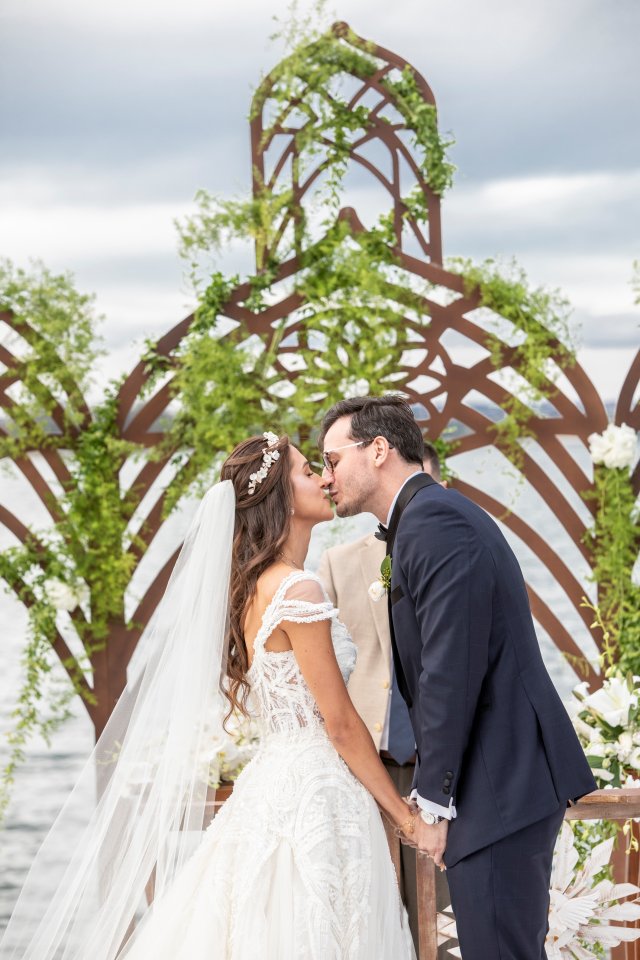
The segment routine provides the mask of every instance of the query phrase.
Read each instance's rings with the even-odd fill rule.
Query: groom
[[[454,490],[444,489],[422,470],[423,437],[408,404],[398,396],[352,398],[335,404],[325,415],[320,438],[328,490],[342,518],[368,510],[379,518],[392,562],[389,597],[394,663],[400,691],[407,703],[416,740],[417,761],[413,795],[421,813],[416,826],[417,845],[440,865],[444,858],[463,960],[543,960],[553,847],[568,802],[597,788],[563,705],[545,669],[536,638],[523,576],[513,553],[495,522],[480,508]]]

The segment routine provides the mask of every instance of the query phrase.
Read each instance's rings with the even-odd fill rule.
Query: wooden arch
[[[433,441],[454,423],[462,432],[457,454],[495,445],[495,418],[485,411],[503,409],[512,395],[508,386],[498,378],[488,352],[491,337],[479,306],[479,294],[466,292],[463,279],[443,265],[439,196],[429,183],[428,172],[411,147],[411,130],[384,80],[410,68],[425,103],[435,108],[433,93],[424,79],[400,57],[355,35],[344,23],[332,27],[336,42],[366,52],[377,64],[375,72],[347,77],[354,88],[349,107],[354,109],[366,98],[375,100],[366,129],[356,132],[349,150],[349,162],[371,177],[385,196],[393,218],[396,256],[400,269],[423,282],[422,317],[407,313],[406,324],[411,333],[412,349],[399,365],[398,381],[414,405],[426,435]],[[252,288],[245,282],[234,288],[220,314],[242,326],[248,337],[257,333],[270,342],[285,321],[287,335],[276,351],[275,373],[293,386],[307,371],[290,369],[283,356],[295,351],[296,336],[303,334],[300,312],[305,298],[295,289],[278,294],[300,269],[303,249],[296,223],[325,166],[322,156],[301,177],[296,132],[315,121],[312,97],[306,103],[304,92],[280,114],[277,125],[265,119],[273,109],[272,94],[278,79],[278,67],[264,81],[254,97],[251,125],[251,161],[254,195],[277,190],[288,177],[293,199],[273,224],[268,243],[257,252],[258,270],[265,261],[277,264],[270,303],[257,314],[246,304]],[[537,442],[562,477],[562,485],[552,479],[525,447],[523,451],[523,475],[552,513],[587,564],[590,556],[583,542],[587,527],[574,502],[592,483],[562,442],[570,436],[586,447],[589,434],[602,431],[609,420],[605,406],[581,365],[563,366],[558,343],[558,360],[563,375],[560,387],[548,381],[554,411],[535,410],[531,426]],[[126,669],[137,643],[164,590],[176,557],[175,552],[159,570],[130,618],[114,618],[106,646],[91,653],[96,703],[85,705],[99,734],[126,681]],[[157,422],[173,400],[171,375],[147,397],[149,370],[142,358],[123,382],[118,395],[117,436],[145,448],[153,448],[164,438]],[[529,521],[469,482],[457,481],[458,488],[495,516],[528,545],[587,626],[591,618],[581,606],[584,588],[567,561],[560,557]],[[156,491],[158,478],[169,463],[167,458],[144,462],[127,492],[132,512],[144,510],[144,522],[129,550],[136,567],[160,533],[167,492]],[[15,462],[55,523],[60,516],[49,474],[64,486],[70,478],[62,453],[51,440],[41,450],[42,459],[26,456]],[[573,636],[538,592],[529,584],[533,613],[563,653],[578,657],[582,654]],[[614,419],[640,429],[640,408],[635,398],[640,377],[640,351],[623,384]],[[0,404],[9,418],[15,403],[8,391],[19,376],[20,358],[3,346],[0,360],[17,374],[0,378]],[[194,321],[190,314],[158,340],[155,351],[171,360]],[[424,198],[428,216],[419,222],[405,204],[407,175]],[[0,522],[22,543],[30,531],[8,507],[0,507]],[[366,230],[359,210],[347,205],[339,213],[356,238]],[[8,313],[0,318],[35,347],[39,335]],[[472,363],[464,363],[446,340],[451,331],[476,354]],[[284,259],[280,255],[285,237],[294,234],[293,253]],[[55,648],[63,664],[70,654],[61,635]],[[371,159],[371,145],[386,155],[385,167]],[[504,339],[504,367],[513,360],[513,348]],[[93,414],[84,403],[84,422],[77,425],[77,438]],[[54,403],[51,431],[64,412]],[[597,673],[588,665],[585,678],[598,685]],[[78,389],[69,381],[67,394]],[[28,590],[20,596],[28,604]],[[72,617],[84,619],[79,609]]]

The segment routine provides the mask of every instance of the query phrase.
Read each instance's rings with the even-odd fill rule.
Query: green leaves
[[[406,64],[399,80],[384,79],[381,84],[392,96],[399,111],[414,135],[414,145],[422,154],[422,171],[426,182],[437,195],[442,196],[452,184],[456,167],[447,159],[447,149],[456,142],[451,138],[445,140],[440,136],[437,123],[437,114],[435,106],[425,101],[424,94],[419,87],[415,73],[410,66]]]
[[[391,586],[392,564],[391,557],[387,554],[383,560],[380,567],[380,574],[381,572],[380,580],[386,591],[389,592]]]
[[[493,258],[478,265],[467,259],[456,258],[450,261],[449,267],[464,278],[465,291],[468,296],[479,294],[480,306],[490,308],[496,315],[496,333],[488,332],[485,346],[489,349],[494,370],[500,371],[509,368],[518,376],[505,392],[502,408],[506,416],[495,424],[496,445],[520,469],[523,463],[522,438],[533,436],[531,422],[536,416],[536,407],[546,400],[552,400],[556,390],[554,382],[555,370],[559,367],[567,368],[575,362],[575,357],[569,320],[569,303],[558,292],[531,287],[524,271],[513,261],[503,269]],[[497,332],[506,319],[512,326],[513,332],[509,340]]]
[[[591,579],[598,585],[598,601],[596,606],[585,603],[596,614],[592,628],[600,632],[602,640],[604,668],[615,668],[640,676],[640,587],[633,577],[640,541],[636,500],[632,479],[627,472],[598,465],[594,469],[594,487],[583,495],[585,500],[593,504],[595,510],[593,527],[587,530],[584,539],[592,555]]]
[[[12,402],[4,407],[9,418],[6,435],[0,437],[0,456],[20,457],[31,449],[64,448],[86,420],[88,412],[84,399],[90,372],[96,359],[102,352],[95,339],[96,317],[93,310],[93,298],[75,291],[70,274],[55,275],[37,261],[31,272],[17,268],[7,259],[0,262],[0,311],[12,314],[12,326],[16,334],[10,343],[12,356],[5,354],[3,359],[7,367],[2,376]]]

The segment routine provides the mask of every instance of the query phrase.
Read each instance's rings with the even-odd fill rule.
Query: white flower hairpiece
[[[268,449],[279,442],[279,437],[272,432],[267,431],[262,434],[267,441],[267,445],[263,450],[262,465],[258,471],[250,475],[250,480],[248,486],[248,491],[249,495],[253,495],[257,485],[261,483],[267,476],[269,470],[273,463],[279,459],[280,455],[280,451]]]

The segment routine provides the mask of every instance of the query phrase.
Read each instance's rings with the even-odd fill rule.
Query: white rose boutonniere
[[[391,560],[390,556],[385,556],[380,568],[380,578],[372,582],[368,589],[368,595],[373,602],[379,602],[386,594],[390,588],[391,582]]]
[[[591,434],[588,438],[590,453],[594,464],[602,464],[610,469],[619,469],[630,468],[635,461],[637,448],[637,439],[635,430],[625,424],[618,426],[614,424],[609,424],[602,434]]]
[[[370,585],[368,589],[368,595],[373,602],[378,602],[386,595],[386,590],[381,580],[375,580]]]

